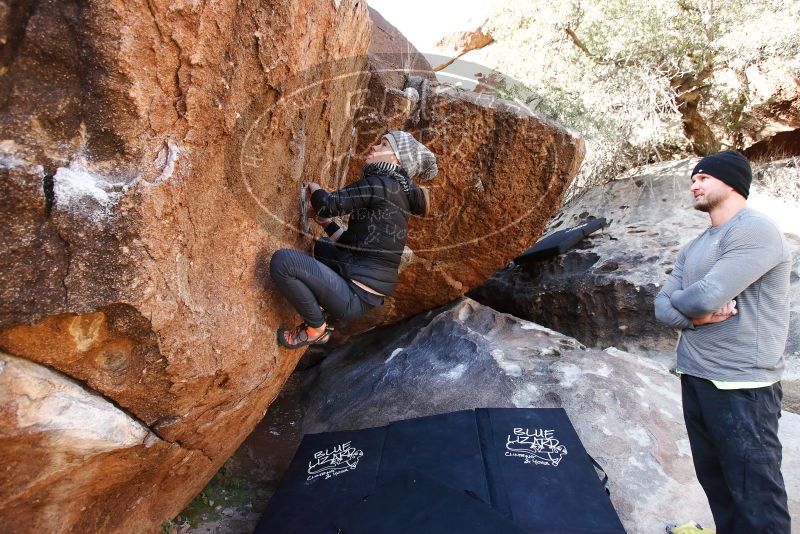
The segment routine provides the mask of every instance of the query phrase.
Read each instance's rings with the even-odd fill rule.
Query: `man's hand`
[[[700,317],[694,318],[692,320],[693,325],[696,326],[721,322],[737,314],[736,304],[736,300],[731,300],[721,308]]]
[[[736,308],[736,300],[731,300],[724,306],[715,312],[714,313],[719,315],[723,315],[732,316],[737,314],[738,312]]]

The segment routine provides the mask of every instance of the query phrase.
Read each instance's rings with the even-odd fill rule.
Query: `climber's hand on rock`
[[[333,221],[333,219],[331,218],[327,218],[321,217],[317,215],[314,213],[312,216],[314,221],[318,224],[324,228],[325,227]]]
[[[321,189],[321,187],[318,183],[314,182],[310,182],[306,183],[306,185],[307,190],[308,188],[308,193],[311,194],[320,189]]]
[[[334,220],[331,218],[327,218],[319,216],[309,202],[307,209],[307,217],[314,220],[318,224],[324,227],[328,225],[328,224]]]

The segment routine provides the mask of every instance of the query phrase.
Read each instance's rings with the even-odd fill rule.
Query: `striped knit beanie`
[[[399,161],[400,165],[409,177],[418,177],[423,180],[428,180],[433,178],[438,172],[438,168],[436,162],[436,156],[424,145],[415,139],[412,135],[405,131],[393,130],[384,135],[393,150]]]

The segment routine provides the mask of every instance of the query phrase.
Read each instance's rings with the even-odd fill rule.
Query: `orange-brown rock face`
[[[297,319],[266,275],[269,256],[279,247],[307,245],[292,226],[264,224],[270,218],[296,220],[298,183],[303,174],[321,173],[330,153],[347,151],[362,78],[316,83],[305,91],[302,106],[275,106],[308,70],[325,81],[344,65],[357,72],[369,44],[370,24],[365,4],[352,0],[296,1],[224,0],[212,3],[158,0],[124,2],[32,1],[0,2],[0,222],[0,522],[3,532],[149,532],[180,511],[254,426],[295,365],[299,353],[277,349],[274,329]]]
[[[483,48],[495,42],[494,38],[491,34],[485,27],[488,21],[486,21],[474,30],[456,32],[448,35],[439,40],[435,46],[444,54],[452,58],[435,68],[436,72],[446,68],[459,58],[469,53],[469,52]]]
[[[431,184],[434,214],[412,222],[408,246],[414,252],[401,274],[397,295],[362,324],[396,320],[459,297],[536,239],[576,171],[584,152],[581,140],[568,131],[491,98],[419,82],[420,103],[392,88],[403,88],[405,75],[365,68],[371,30],[366,4],[352,0],[263,1],[258,0],[89,2],[25,0],[0,4],[0,367],[0,522],[6,532],[149,532],[176,514],[212,475],[255,425],[294,367],[301,353],[277,349],[275,330],[298,319],[268,277],[269,256],[281,246],[309,250],[311,241],[299,231],[299,183],[310,178],[332,188],[356,177],[367,146],[388,128],[409,128],[440,156],[440,175]]]
[[[456,32],[446,36],[439,40],[436,44],[437,48],[442,49],[454,55],[463,55],[467,53],[487,46],[495,41],[490,32],[485,28],[486,21],[477,28],[473,30]]]

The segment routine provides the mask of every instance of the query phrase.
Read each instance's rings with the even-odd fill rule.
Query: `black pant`
[[[270,273],[279,290],[309,325],[317,328],[326,322],[320,306],[334,318],[340,320],[351,320],[364,314],[371,306],[362,301],[348,282],[335,271],[323,263],[303,253],[290,249],[280,249],[273,254],[270,263]]]
[[[782,447],[777,435],[782,393],[780,382],[771,386],[751,389],[720,390],[707,380],[683,374],[681,378],[684,417],[690,442],[697,477],[707,496],[719,534],[755,533],[790,534],[790,519],[784,482],[780,470],[782,458]]]

